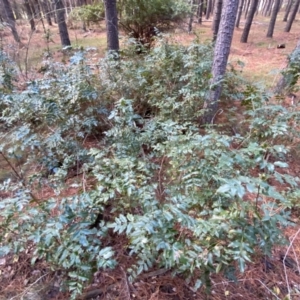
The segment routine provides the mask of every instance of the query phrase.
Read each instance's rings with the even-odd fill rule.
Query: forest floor
[[[296,226],[285,229],[286,238],[290,241],[290,245],[273,248],[272,257],[265,257],[258,252],[253,262],[248,264],[245,273],[237,275],[237,280],[226,279],[220,274],[212,276],[211,294],[207,294],[204,290],[194,291],[188,286],[184,278],[172,276],[171,272],[150,272],[139,277],[134,284],[128,282],[125,270],[131,263],[129,257],[119,257],[119,265],[115,270],[98,272],[95,276],[93,283],[85,292],[82,299],[104,299],[173,300],[207,299],[216,300],[228,299],[232,300],[279,299],[284,300],[287,294],[292,295],[292,299],[300,299],[300,222],[298,213],[293,213],[292,218]],[[269,87],[273,86],[280,76],[280,71],[287,65],[287,55],[291,53],[300,37],[300,22],[296,20],[290,33],[283,33],[284,24],[280,14],[275,30],[273,40],[265,37],[269,19],[259,16],[255,18],[247,45],[239,42],[244,22],[241,22],[241,29],[236,29],[231,50],[230,61],[234,66],[240,61],[244,63],[243,72],[249,80],[265,82]],[[19,257],[8,257],[0,259],[0,300],[9,299],[25,299],[32,300],[55,299],[67,299],[69,295],[59,292],[59,274],[51,271],[43,261],[39,261],[35,265],[31,265],[29,256],[23,255]],[[65,57],[60,49],[60,40],[56,24],[50,28],[50,40],[49,44],[45,41],[42,25],[38,23],[37,30],[31,36],[29,27],[24,21],[17,25],[22,39],[22,44],[18,45],[14,43],[9,34],[5,31],[0,32],[2,36],[2,45],[16,62],[24,77],[24,81],[29,81],[34,78],[39,70],[43,56],[48,46],[58,61],[63,61]],[[87,33],[78,28],[70,30],[71,43],[80,47],[95,47],[99,50],[95,60],[104,55],[106,46],[106,35],[105,28],[103,24],[99,26],[93,26]],[[170,39],[178,43],[187,45],[196,38],[203,42],[211,39],[211,19],[201,25],[194,23],[194,34],[188,34],[181,28],[176,29],[174,33],[170,33]],[[300,164],[297,153],[291,157],[289,173],[299,176],[300,172]],[[0,156],[0,180],[5,179],[7,170],[5,163]],[[277,44],[285,44],[285,49],[278,49]],[[65,194],[70,195],[75,191],[68,189]],[[122,249],[122,239],[118,242]]]

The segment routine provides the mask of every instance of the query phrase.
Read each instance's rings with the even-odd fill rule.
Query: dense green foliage
[[[119,4],[120,21],[119,22],[121,28],[132,37],[144,45],[150,46],[153,42],[153,37],[159,32],[171,28],[176,23],[183,21],[190,9],[186,1],[182,0],[156,0],[152,1],[142,0],[122,0]]]
[[[49,60],[45,62],[46,73],[43,78],[29,83],[22,92],[14,88],[10,68],[3,67],[1,95],[1,154],[15,166],[15,176],[0,184],[0,255],[12,251],[18,253],[31,249],[32,259],[45,258],[52,266],[64,271],[68,280],[68,286],[74,298],[89,281],[98,268],[113,268],[118,262],[115,256],[115,246],[119,236],[128,241],[122,252],[135,258],[135,263],[128,271],[132,280],[139,274],[153,267],[164,267],[188,277],[197,276],[196,287],[209,284],[209,274],[222,271],[232,277],[232,267],[238,265],[242,272],[256,250],[269,255],[273,245],[284,242],[280,229],[288,223],[289,210],[298,192],[298,179],[286,174],[288,151],[287,144],[298,134],[292,129],[300,116],[293,107],[286,108],[279,103],[272,103],[264,91],[243,81],[235,71],[229,72],[225,80],[222,101],[241,101],[244,115],[236,117],[243,121],[237,133],[217,127],[199,130],[204,99],[209,87],[212,50],[210,45],[176,46],[160,41],[158,46],[146,55],[137,58],[128,56],[116,61],[108,57],[99,61],[93,72],[84,52],[75,53],[66,65]],[[36,193],[46,187],[51,187],[55,193],[51,198],[39,198]],[[72,196],[64,197],[60,194],[70,185],[78,191]],[[275,182],[284,184],[285,189],[277,189]],[[93,148],[88,143],[89,139],[93,141]]]
[[[137,43],[141,43],[145,47],[151,47],[154,41],[154,38],[159,32],[167,30],[171,28],[176,24],[182,22],[189,12],[190,8],[186,1],[182,0],[155,0],[151,1],[143,0],[122,0],[117,2],[117,9],[119,17],[119,26],[128,36],[134,39]],[[103,2],[98,4],[86,5],[73,9],[68,18],[69,22],[81,21],[89,25],[89,23],[97,23],[104,19],[105,11]]]
[[[277,92],[284,94],[288,93],[297,92],[299,89],[298,81],[300,76],[300,48],[298,45],[293,52],[289,55],[288,64],[287,68],[282,72],[282,77],[278,84],[276,88]]]
[[[98,23],[103,20],[104,20],[105,16],[105,11],[103,3],[99,3],[101,4],[87,5],[86,5],[74,8],[71,12],[68,17],[68,21],[71,22],[76,21],[80,21],[84,22],[88,25],[91,23]]]

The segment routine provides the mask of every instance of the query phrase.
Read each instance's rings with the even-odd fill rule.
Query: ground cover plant
[[[108,56],[97,63],[88,59],[89,50],[69,52],[68,63],[59,63],[49,57],[43,64],[44,74],[38,79],[28,82],[22,92],[15,86],[14,64],[1,52],[2,71],[1,76],[1,155],[13,173],[1,186],[0,219],[1,255],[28,253],[33,262],[44,260],[54,269],[61,272],[65,283],[62,288],[71,292],[71,298],[75,299],[91,281],[96,271],[118,267],[120,254],[130,262],[126,270],[130,282],[150,269],[170,270],[173,275],[183,276],[194,290],[203,286],[210,292],[212,275],[220,272],[232,280],[236,278],[238,270],[243,272],[255,254],[270,256],[273,246],[287,242],[282,231],[285,226],[292,225],[290,209],[297,209],[298,177],[287,172],[290,146],[298,137],[297,127],[299,115],[297,105],[286,107],[282,98],[275,98],[265,89],[248,82],[234,69],[227,73],[220,105],[232,119],[224,126],[216,119],[215,125],[204,128],[201,123],[205,96],[209,89],[212,52],[212,45],[194,43],[188,46],[171,45],[166,39],[158,38],[154,49],[137,57],[130,49],[122,52],[120,61]],[[63,193],[70,185],[74,190],[71,197]],[[239,113],[232,112],[233,104],[239,102]],[[46,188],[51,190],[50,196],[45,196],[41,191]],[[238,129],[233,125],[241,121]],[[124,241],[120,249],[119,239]]]

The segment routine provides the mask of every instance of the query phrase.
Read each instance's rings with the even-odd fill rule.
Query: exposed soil
[[[119,266],[113,271],[100,271],[96,273],[93,282],[85,292],[81,299],[106,299],[171,300],[210,299],[214,300],[282,299],[288,294],[292,294],[292,299],[300,299],[300,246],[299,211],[294,211],[291,218],[296,226],[283,229],[290,244],[273,249],[272,257],[265,257],[258,252],[253,263],[249,263],[244,274],[238,274],[236,280],[225,278],[222,274],[212,276],[211,294],[207,294],[203,289],[194,291],[190,288],[185,279],[177,276],[173,277],[171,273],[163,270],[150,272],[139,277],[134,284],[129,283],[125,269],[131,264],[132,258],[123,251],[122,243],[127,242],[120,239],[115,246],[118,254]],[[300,22],[295,22],[290,33],[283,33],[284,24],[279,15],[273,39],[265,38],[268,23],[268,19],[258,16],[253,24],[247,45],[239,42],[242,30],[238,28],[235,32],[230,58],[233,64],[240,59],[245,65],[243,70],[247,77],[254,81],[261,80],[266,82],[269,86],[273,86],[280,76],[279,71],[287,65],[287,55],[291,53],[300,37]],[[41,260],[32,266],[29,256],[23,255],[19,257],[10,257],[0,258],[0,300],[9,299],[26,299],[30,300],[59,299],[68,299],[68,294],[60,291],[61,280],[59,272],[54,272]],[[56,24],[51,27],[51,40],[48,46],[43,36],[43,30],[40,23],[36,31],[31,35],[29,25],[22,21],[17,27],[22,39],[21,45],[17,45],[12,39],[9,32],[5,30],[1,32],[3,46],[20,67],[25,80],[33,79],[40,66],[44,51],[49,47],[57,60],[63,60],[64,56],[60,49],[60,41]],[[104,54],[106,43],[105,29],[102,23],[100,29],[95,26],[86,33],[80,29],[70,30],[70,36],[73,44],[97,47],[99,57]],[[194,30],[196,34],[186,34],[180,27],[172,36],[172,40],[179,43],[189,44],[197,35],[201,42],[211,38],[211,20],[207,20],[202,25],[194,24]],[[300,164],[297,150],[291,157],[289,173],[298,176],[300,172]],[[0,156],[0,180],[5,178],[5,163]],[[38,197],[46,198],[51,196],[51,190],[43,190]],[[77,192],[75,188],[65,190],[65,195],[71,195]],[[277,44],[285,44],[285,49],[278,49]]]

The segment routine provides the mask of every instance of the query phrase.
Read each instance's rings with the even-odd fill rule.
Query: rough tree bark
[[[284,30],[284,32],[290,32],[290,30],[295,19],[295,17],[298,11],[300,4],[300,0],[296,0],[293,7],[288,20],[286,26]]]
[[[8,0],[1,0],[3,4],[4,10],[3,16],[5,20],[8,24],[12,32],[14,38],[16,42],[20,43],[20,39],[18,33],[16,29],[15,22],[15,18],[10,4]]]
[[[54,2],[56,13],[57,22],[58,24],[60,37],[62,46],[64,47],[66,46],[70,46],[71,44],[69,37],[68,31],[65,19],[65,11],[64,6],[62,0],[54,0]]]
[[[107,45],[108,51],[113,51],[118,52],[119,50],[119,46],[118,25],[118,20],[116,4],[116,0],[104,0],[105,8],[106,23],[107,33]]]
[[[247,43],[248,38],[250,30],[253,20],[256,10],[258,4],[258,0],[252,0],[251,4],[247,17],[245,24],[245,25],[241,38],[241,42],[243,43]]]
[[[215,41],[216,40],[219,28],[219,24],[220,24],[222,8],[223,0],[217,0],[215,5],[216,5],[215,9],[214,10],[214,17],[212,29],[213,29],[213,41]]]
[[[213,62],[212,71],[212,75],[211,86],[213,87],[208,96],[207,100],[205,101],[204,108],[207,110],[203,118],[204,124],[208,124],[213,123],[215,115],[218,110],[218,101],[220,97],[222,89],[222,85],[220,82],[223,78],[225,74],[233,35],[239,0],[225,0],[223,6],[219,30],[215,46]]]
[[[277,15],[279,11],[281,3],[281,0],[275,0],[274,6],[273,9],[272,14],[269,25],[266,37],[272,38],[273,36],[274,29],[276,21]]]
[[[244,0],[239,0],[239,4],[237,16],[235,25],[237,29],[238,28],[239,28],[240,21],[243,9],[244,4]]]

